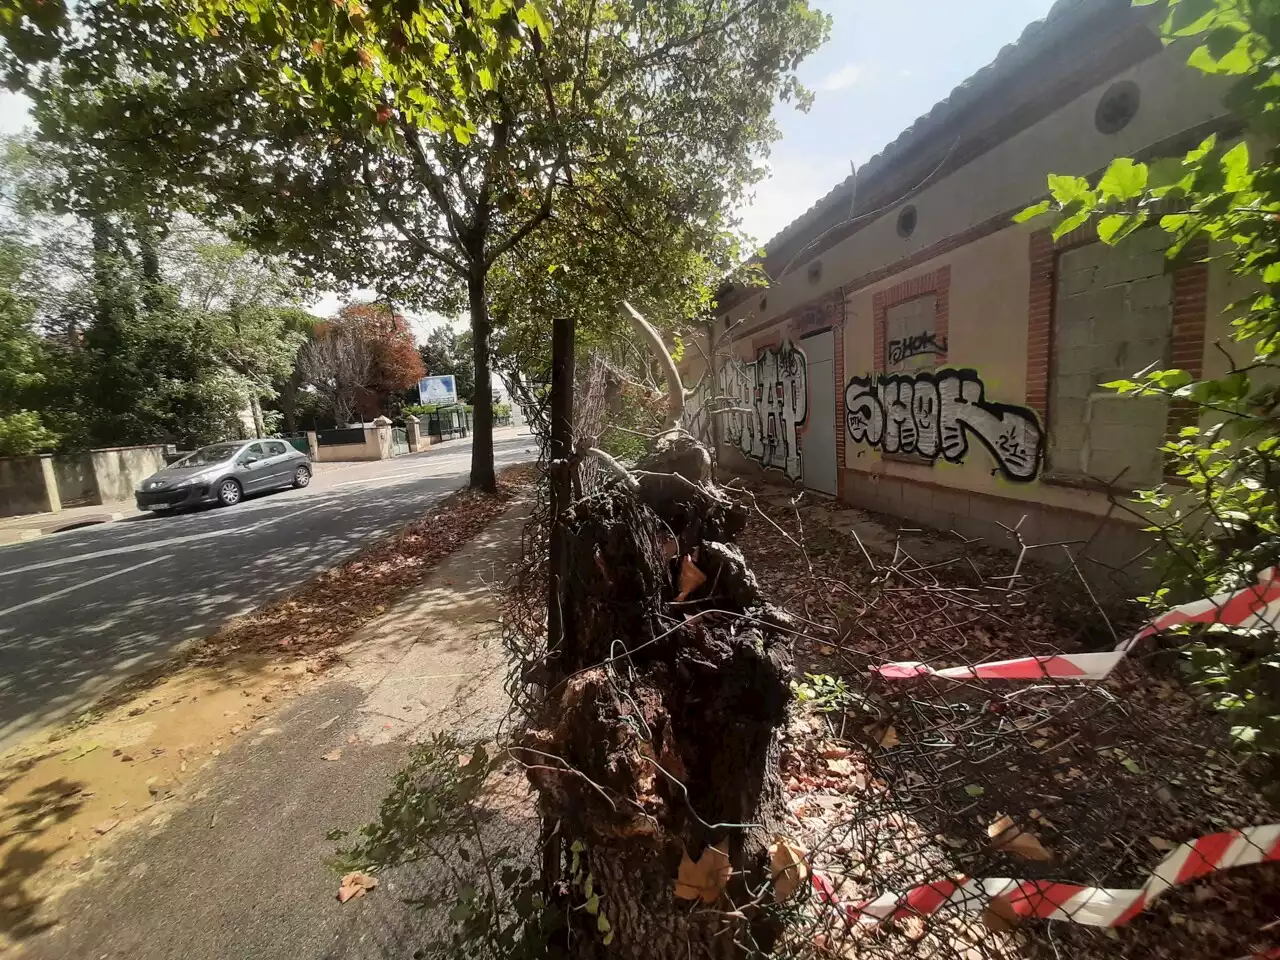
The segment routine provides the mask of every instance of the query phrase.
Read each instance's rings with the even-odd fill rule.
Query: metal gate
[[[807,411],[800,442],[802,481],[806,488],[834,495],[837,491],[836,436],[835,410],[836,390],[834,367],[835,340],[833,331],[828,330],[803,339],[800,344],[807,361]]]
[[[394,457],[406,454],[410,452],[407,432],[406,428],[394,427],[392,431],[392,456]]]

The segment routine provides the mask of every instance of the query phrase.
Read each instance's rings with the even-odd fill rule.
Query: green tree
[[[694,242],[713,246],[727,228],[720,216],[762,172],[756,162],[777,133],[769,113],[777,98],[804,97],[793,69],[825,36],[827,20],[800,0],[660,0],[654,3],[560,0],[540,6],[515,0],[476,5],[466,2],[268,4],[247,0],[177,6],[151,0],[128,4],[99,0],[75,4],[75,24],[64,0],[21,0],[21,14],[0,25],[11,51],[4,65],[11,82],[32,95],[43,133],[70,155],[68,194],[89,199],[121,194],[122,183],[138,184],[130,194],[234,213],[253,244],[286,252],[307,269],[340,285],[361,283],[398,302],[449,313],[465,302],[471,321],[476,382],[490,376],[489,275],[495,264],[558,215],[567,196],[598,220],[639,223],[682,219]],[[491,402],[483,390],[476,405],[471,484],[492,489]],[[645,256],[679,272],[690,250],[649,246]]]
[[[1169,466],[1181,481],[1137,494],[1166,548],[1159,560],[1163,586],[1147,601],[1154,607],[1250,585],[1261,571],[1280,562],[1280,228],[1280,88],[1275,67],[1280,50],[1280,6],[1273,0],[1170,0],[1163,28],[1165,39],[1198,38],[1187,62],[1207,74],[1234,78],[1226,102],[1247,125],[1247,138],[1228,143],[1211,136],[1185,155],[1141,163],[1128,158],[1115,159],[1098,180],[1056,175],[1049,178],[1050,197],[1019,214],[1019,221],[1052,212],[1057,218],[1055,237],[1093,220],[1102,241],[1112,244],[1145,225],[1154,224],[1171,236],[1170,256],[1187,256],[1194,242],[1206,243],[1207,258],[1224,261],[1246,295],[1230,309],[1233,342],[1225,350],[1231,368],[1221,376],[1198,378],[1181,369],[1149,370],[1107,385],[1125,395],[1166,397],[1172,406],[1197,412],[1163,448]],[[1222,625],[1189,634],[1185,648],[1193,675],[1218,706],[1233,711],[1237,736],[1280,754],[1280,656],[1275,629],[1251,629],[1229,630]]]

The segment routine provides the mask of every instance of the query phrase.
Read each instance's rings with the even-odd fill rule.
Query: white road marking
[[[321,503],[244,527],[216,530],[158,541],[146,542],[51,560],[0,571],[0,577],[4,577],[107,557],[158,549],[222,537],[250,533],[294,517],[328,506],[330,502]]]
[[[0,618],[30,606],[45,602],[106,580],[129,573],[150,565],[166,560],[172,559],[171,555],[165,555],[85,581],[81,582],[23,602],[0,611]]]
[[[420,471],[409,471],[392,474],[380,475],[374,477],[351,480],[329,485],[324,488],[336,488],[360,484],[374,483],[376,481],[417,475]]]

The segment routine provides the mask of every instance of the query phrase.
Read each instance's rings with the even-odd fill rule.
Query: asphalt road
[[[471,452],[469,440],[392,460],[319,471],[309,488],[261,495],[228,509],[211,508],[170,516],[144,515],[0,548],[0,750],[47,725],[75,715],[115,682],[165,660],[185,642],[209,635],[225,622],[292,588],[420,514],[467,481]],[[497,467],[533,458],[533,438],[524,433],[495,441]]]

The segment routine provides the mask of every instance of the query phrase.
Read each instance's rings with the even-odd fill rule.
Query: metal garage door
[[[800,340],[800,346],[807,359],[806,379],[808,392],[807,413],[800,445],[801,449],[802,481],[806,488],[834,495],[837,489],[836,436],[835,430],[834,333],[829,330]]]

